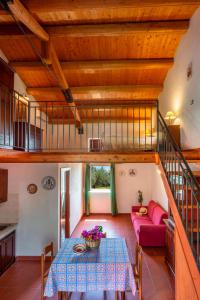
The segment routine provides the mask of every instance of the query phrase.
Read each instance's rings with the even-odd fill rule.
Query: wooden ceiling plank
[[[83,9],[90,9],[95,11],[98,9],[103,9],[103,8],[107,9],[120,7],[121,8],[125,7],[128,8],[134,8],[136,9],[145,7],[166,6],[175,6],[188,5],[188,6],[200,4],[200,0],[194,0],[190,1],[186,0],[145,0],[141,1],[135,0],[110,0],[105,2],[97,0],[72,0],[74,1],[68,0],[50,0],[52,1],[46,0],[26,0],[25,2],[28,9],[35,13],[44,12],[67,11]]]
[[[183,5],[187,6],[196,6],[200,4],[200,0],[194,0],[190,1],[186,0],[145,0],[141,1],[135,0],[110,0],[105,3],[103,1],[95,0],[73,0],[75,1],[67,0],[41,0],[43,1],[37,0],[22,0],[21,2],[25,4],[28,10],[32,13],[46,13],[68,11],[74,11],[82,9],[88,9],[96,11],[96,10],[100,9],[133,8],[137,9],[145,7],[152,7],[179,6]],[[0,15],[6,15],[6,12],[0,8]]]
[[[47,41],[49,40],[49,36],[48,34],[34,18],[29,12],[21,3],[19,0],[9,0],[7,4],[9,8],[12,13],[18,20],[24,24],[37,36],[42,40]]]
[[[25,6],[38,21],[41,24],[54,24],[58,25],[71,24],[105,23],[134,21],[138,22],[152,20],[187,20],[191,17],[200,4],[199,0],[190,1],[184,0],[176,0],[165,1],[160,0],[152,1],[146,0],[142,1],[134,0],[116,0],[102,1],[96,0],[92,1],[88,0],[73,0],[75,1],[67,0],[44,0],[40,1],[36,0],[20,0]],[[13,18],[3,10],[0,10],[0,23],[5,24],[10,24],[14,22]]]

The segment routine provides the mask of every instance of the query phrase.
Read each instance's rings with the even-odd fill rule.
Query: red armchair
[[[142,246],[165,246],[165,234],[166,226],[163,221],[163,219],[168,217],[167,213],[164,210],[160,205],[155,202],[156,201],[151,200],[148,205],[149,206],[145,206],[147,209],[147,214],[142,216],[139,216],[135,213],[139,211],[140,206],[133,206],[132,209],[131,217],[138,243]]]

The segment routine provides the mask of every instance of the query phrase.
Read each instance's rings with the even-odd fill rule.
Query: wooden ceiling
[[[65,24],[79,24],[125,22],[142,22],[150,20],[160,21],[161,20],[172,20],[189,19],[199,5],[199,1],[195,0],[191,1],[183,0],[167,0],[169,1],[161,0],[115,0],[73,0],[22,0],[21,2],[23,3],[37,20],[37,21],[43,25],[54,24],[58,25]],[[0,19],[1,23],[5,24],[9,23],[13,23],[13,19],[5,13],[1,11]]]
[[[83,0],[20,0],[24,6],[33,17],[43,28],[50,40],[55,51],[67,84],[71,89],[74,101],[80,104],[117,103],[121,104],[137,100],[156,100],[162,90],[163,83],[167,74],[173,63],[173,59],[178,45],[189,24],[189,20],[195,11],[200,5],[200,1],[176,0],[163,1],[159,0]],[[47,70],[39,57],[44,57],[44,44],[33,32],[23,25],[20,25],[26,33],[26,36],[20,31],[12,16],[1,8],[0,13],[0,47],[9,60],[11,65],[27,85],[27,93],[33,95],[37,100],[56,101],[64,100],[64,96],[60,89],[59,79],[55,74],[54,66],[50,64]]]

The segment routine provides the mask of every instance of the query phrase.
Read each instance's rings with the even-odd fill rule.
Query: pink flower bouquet
[[[88,231],[83,229],[82,236],[85,240],[86,244],[87,247],[93,249],[98,248],[100,244],[101,238],[105,238],[107,234],[103,233],[103,229],[102,226],[95,226],[94,228]]]

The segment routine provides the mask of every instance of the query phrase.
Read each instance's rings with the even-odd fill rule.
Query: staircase
[[[200,271],[200,172],[192,172],[189,165],[185,159],[179,147],[174,140],[163,118],[158,111],[158,152],[161,164],[168,182],[172,194],[180,217],[190,246],[197,266]]]

